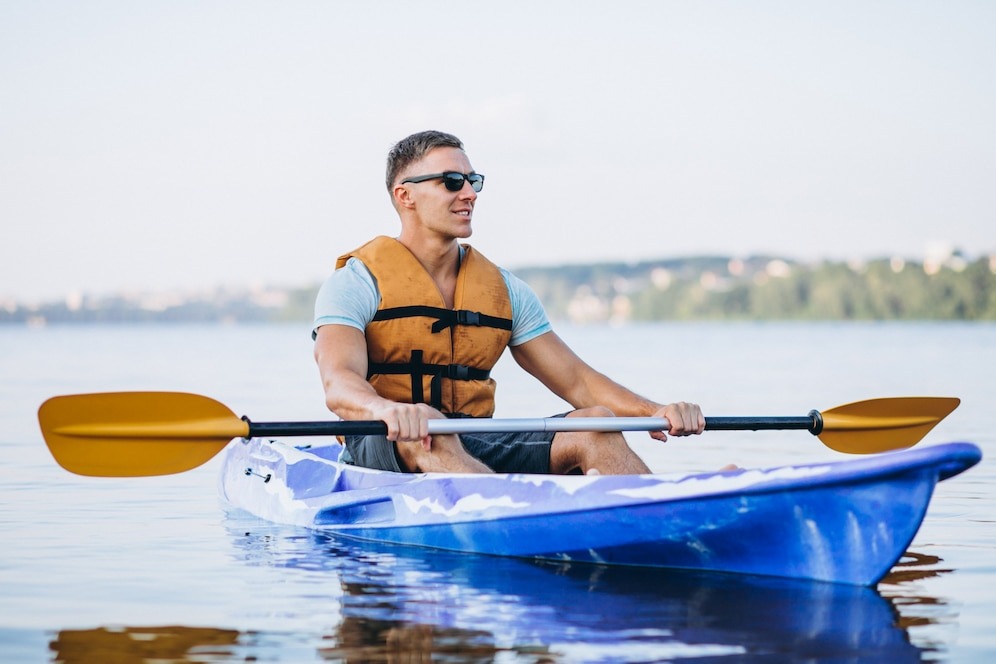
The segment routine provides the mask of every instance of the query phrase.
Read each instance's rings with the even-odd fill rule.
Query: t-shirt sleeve
[[[364,331],[375,315],[380,301],[379,291],[374,278],[361,261],[356,258],[350,258],[344,267],[333,272],[320,287],[315,304],[313,338],[317,333],[317,329],[323,325],[334,324],[346,325]]]
[[[535,292],[523,281],[507,270],[500,268],[509,292],[512,310],[513,325],[510,346],[518,346],[552,330],[551,324],[543,306]]]

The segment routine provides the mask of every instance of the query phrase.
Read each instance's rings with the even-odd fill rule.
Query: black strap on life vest
[[[423,316],[437,319],[430,329],[434,334],[443,330],[457,325],[489,327],[499,329],[512,330],[512,320],[468,310],[456,310],[420,305],[412,305],[378,310],[372,320],[377,321],[391,320],[399,318]]]
[[[369,363],[367,380],[375,374],[407,374],[411,376],[412,403],[426,403],[442,411],[442,380],[488,380],[491,371],[460,364],[435,364],[423,362],[423,350],[413,350],[408,362],[390,363]],[[512,330],[512,320],[467,310],[454,310],[422,305],[411,305],[378,310],[372,320],[381,321],[410,317],[427,317],[436,319],[431,328],[433,334],[458,325],[488,327],[507,330]],[[425,398],[422,381],[423,376],[431,376],[429,400]]]
[[[491,371],[460,364],[436,364],[423,362],[423,350],[413,350],[409,361],[401,363],[369,363],[367,377],[368,381],[374,374],[407,374],[411,376],[412,394],[412,403],[426,403],[442,411],[442,379],[461,380],[488,380]],[[430,400],[425,399],[422,381],[422,376],[432,376],[430,383]]]

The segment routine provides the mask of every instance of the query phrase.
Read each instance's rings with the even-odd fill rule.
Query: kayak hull
[[[875,585],[902,556],[922,523],[937,482],[962,472],[982,458],[979,449],[970,443],[954,443],[840,462],[686,475],[599,476],[415,474],[384,473],[338,463],[338,445],[301,450],[277,441],[238,439],[227,447],[220,482],[221,495],[227,503],[267,520],[298,525],[357,539],[472,553],[571,562],[703,570],[807,579],[857,585]]]

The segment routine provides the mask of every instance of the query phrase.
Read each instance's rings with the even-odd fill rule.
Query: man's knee
[[[566,416],[571,417],[615,417],[615,413],[610,409],[604,406],[599,405],[573,411]]]
[[[458,436],[453,434],[433,435],[428,450],[424,447],[422,441],[409,441],[397,443],[397,447],[400,464],[406,472],[436,472],[443,471],[464,472],[468,471],[468,467],[479,463],[467,452]],[[483,469],[473,469],[473,472],[483,472]]]
[[[618,432],[579,432],[559,432],[554,439],[551,449],[551,469],[553,473],[564,474],[576,468],[586,470],[607,456],[617,455],[627,444],[624,437]],[[609,417],[612,415],[598,415],[598,417]],[[603,412],[612,413],[607,409],[602,409]]]

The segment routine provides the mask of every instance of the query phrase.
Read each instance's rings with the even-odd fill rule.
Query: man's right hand
[[[396,402],[385,402],[385,406],[371,410],[372,418],[384,421],[387,426],[387,439],[397,442],[407,442],[420,441],[425,450],[429,450],[431,445],[431,437],[428,431],[428,420],[433,419],[444,419],[444,414],[426,404],[407,404]]]

